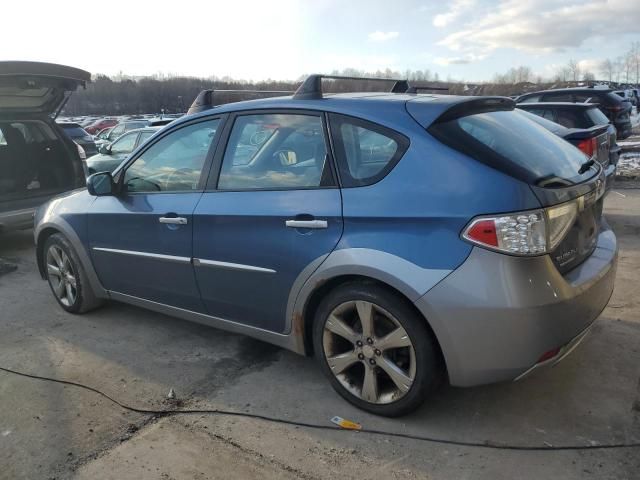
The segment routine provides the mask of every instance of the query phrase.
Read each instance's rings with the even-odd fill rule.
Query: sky
[[[631,0],[384,0],[243,0],[209,1],[187,0],[174,1],[110,0],[106,2],[66,0],[24,1],[4,0],[1,8],[3,23],[0,33],[0,59],[46,61],[79,67],[96,74],[150,75],[159,73],[205,77],[227,76],[249,80],[279,79],[292,80],[309,73],[323,73],[350,68],[371,71],[389,69],[400,71],[429,69],[442,77],[468,81],[490,80],[493,75],[521,65],[529,65],[538,76],[549,77],[571,58],[581,62],[582,69],[598,74],[597,64],[605,58],[614,58],[628,51],[632,41],[640,41],[640,6]]]

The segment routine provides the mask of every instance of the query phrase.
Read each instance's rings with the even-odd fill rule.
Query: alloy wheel
[[[76,302],[77,294],[77,280],[69,256],[58,245],[51,245],[47,252],[46,259],[47,274],[49,282],[58,300],[65,306],[70,307]]]
[[[322,341],[325,357],[330,370],[343,387],[355,396],[367,402],[378,404],[384,404],[396,401],[408,393],[415,379],[416,371],[415,349],[407,332],[393,315],[378,305],[367,301],[350,301],[338,305],[331,313],[325,322]]]

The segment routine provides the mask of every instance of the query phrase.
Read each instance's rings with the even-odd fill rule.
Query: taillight
[[[563,239],[575,221],[578,211],[578,200],[543,209],[528,211],[496,216],[480,216],[473,219],[463,231],[462,237],[474,244],[505,253],[516,255],[528,256],[545,254],[554,250]]]
[[[589,138],[591,139],[586,139],[579,142],[577,146],[579,149],[590,157],[594,156],[597,151],[597,142],[596,138]]]

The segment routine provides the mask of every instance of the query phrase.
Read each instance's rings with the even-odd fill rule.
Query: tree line
[[[148,77],[133,78],[120,74],[113,78],[103,75],[96,75],[84,90],[79,91],[72,95],[64,110],[66,116],[85,115],[116,115],[154,113],[184,113],[201,90],[208,89],[222,90],[215,93],[215,104],[222,104],[245,99],[258,98],[260,94],[248,93],[240,95],[228,93],[223,90],[266,90],[295,91],[305,77],[304,75],[295,80],[282,81],[270,80],[255,82],[224,77],[199,78],[160,74]],[[447,93],[459,95],[515,95],[536,89],[566,86],[567,82],[596,79],[591,71],[581,69],[579,62],[572,59],[558,69],[552,78],[543,78],[527,66],[514,67],[503,73],[495,74],[491,82],[471,83],[451,78],[441,79],[438,73],[427,70],[414,70],[396,71],[389,69],[370,72],[354,69],[335,70],[330,74],[356,77],[405,78],[415,85],[435,87],[434,93]],[[599,69],[602,81],[640,83],[640,42],[635,42],[628,53],[618,59],[603,61]],[[325,91],[332,92],[380,90],[380,83],[363,81],[357,82],[329,82]]]

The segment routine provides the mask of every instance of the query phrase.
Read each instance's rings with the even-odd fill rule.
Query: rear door
[[[342,234],[342,211],[341,196],[333,170],[324,116],[319,112],[297,111],[262,111],[235,115],[229,125],[226,149],[219,149],[207,188],[194,212],[194,267],[202,298],[208,313],[214,316],[276,332],[285,332],[287,328],[286,315],[287,307],[294,284],[306,279],[325,257],[335,248]]]

